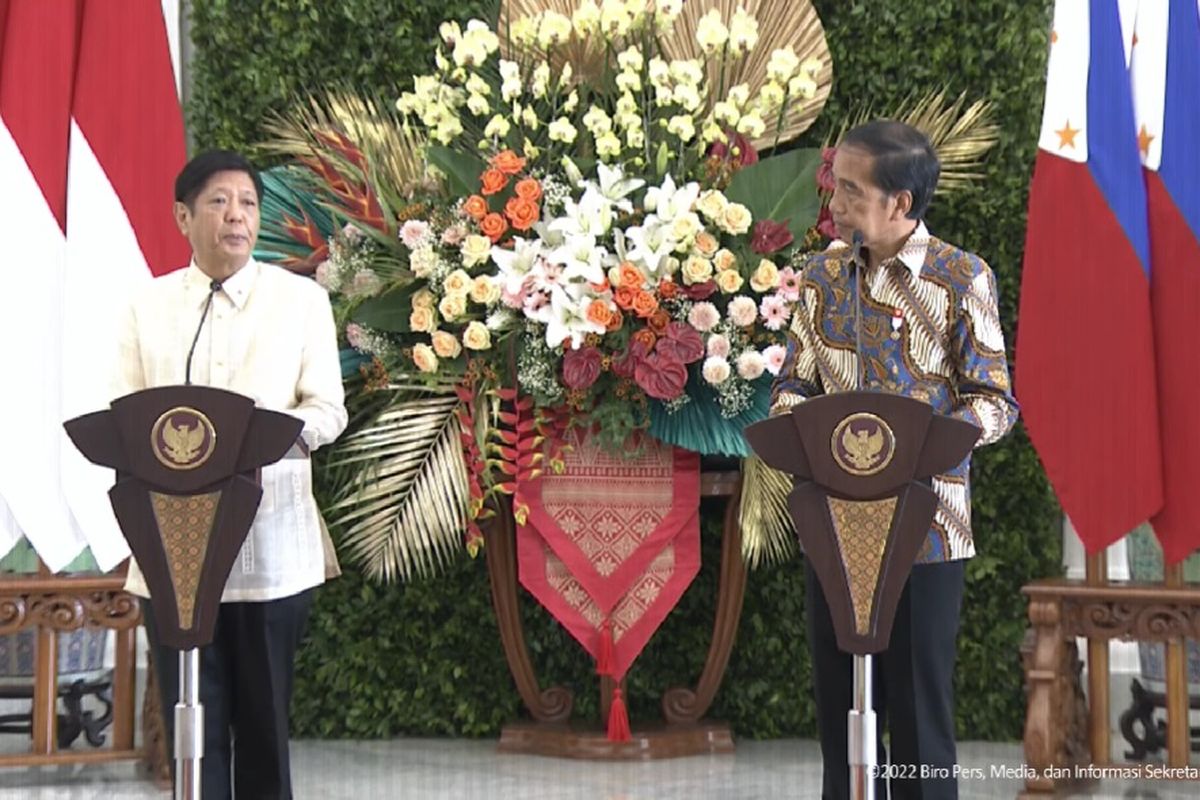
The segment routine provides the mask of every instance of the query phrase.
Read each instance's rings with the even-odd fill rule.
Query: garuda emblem
[[[832,455],[841,468],[852,475],[865,476],[878,473],[892,461],[895,449],[895,439],[890,427],[878,416],[867,413],[857,413],[847,417],[836,426],[832,439]]]
[[[151,432],[152,448],[159,461],[168,468],[178,470],[194,469],[207,461],[215,448],[216,432],[210,420],[198,410],[187,407],[177,407],[166,412],[157,420]]]

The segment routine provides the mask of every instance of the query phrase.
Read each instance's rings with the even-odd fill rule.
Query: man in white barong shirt
[[[262,469],[263,497],[252,527],[225,586],[212,644],[202,648],[200,692],[205,724],[201,784],[204,800],[235,797],[258,800],[292,797],[288,751],[288,715],[292,691],[294,655],[305,628],[315,588],[326,579],[328,550],[313,493],[309,452],[333,441],[347,425],[334,319],[327,294],[316,282],[251,257],[258,233],[262,183],[257,171],[243,156],[227,151],[208,151],[191,160],[176,179],[174,213],[179,230],[190,241],[194,254],[190,266],[155,279],[131,304],[121,329],[115,397],[151,387],[184,383],[187,358],[199,326],[190,368],[191,383],[227,389],[253,398],[259,407],[290,414],[304,421],[302,436],[287,458]],[[178,697],[178,652],[158,645],[154,631],[152,597],[146,613],[171,753],[172,709]],[[131,563],[126,589],[145,598],[149,594],[136,563]],[[201,318],[211,291],[213,303],[201,325]]]

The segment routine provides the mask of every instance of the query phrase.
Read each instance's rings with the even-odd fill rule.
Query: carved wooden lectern
[[[176,797],[199,797],[199,762],[203,737],[202,711],[198,701],[198,648],[211,641],[225,583],[253,521],[262,495],[258,470],[282,458],[297,439],[304,423],[288,415],[256,408],[253,399],[211,386],[179,385],[147,389],[112,401],[111,409],[84,415],[63,424],[72,441],[90,462],[115,469],[117,481],[109,493],[118,522],[143,573],[155,604],[157,631],[161,644],[180,650],[180,704],[176,706],[175,751],[177,764]]]
[[[929,481],[960,463],[969,454],[981,431],[971,423],[935,414],[930,405],[904,396],[864,391],[824,395],[796,405],[791,412],[749,425],[743,434],[756,454],[770,467],[794,475],[794,487],[787,502],[803,549],[819,580],[830,610],[840,649],[855,655],[855,707],[850,713],[850,763],[852,796],[872,798],[874,784],[869,777],[875,762],[875,720],[870,706],[871,678],[869,655],[887,649],[898,600],[936,512],[937,500]]]

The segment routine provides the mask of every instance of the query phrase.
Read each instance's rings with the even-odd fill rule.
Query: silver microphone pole
[[[855,654],[853,658],[853,707],[848,713],[848,762],[850,774],[850,795],[853,800],[874,800],[874,776],[877,764],[876,739],[876,717],[872,703],[872,656]],[[853,234],[853,263],[854,275],[857,390],[862,391],[865,387],[865,369],[862,353],[862,313],[861,306],[863,261],[862,257],[863,233],[857,230]]]
[[[200,676],[198,648],[190,648],[179,652],[179,700],[174,709],[175,732],[174,741],[174,754],[176,763],[175,800],[201,800],[201,760],[203,756],[203,707],[199,699],[199,684]]]

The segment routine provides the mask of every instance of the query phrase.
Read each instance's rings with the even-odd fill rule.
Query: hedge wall
[[[862,107],[884,111],[909,92],[941,87],[994,101],[1003,133],[979,186],[933,207],[929,222],[935,233],[979,252],[997,271],[1010,344],[1015,319],[1027,189],[1040,119],[1050,0],[926,0],[816,0],[835,62],[836,82],[827,109],[806,139],[821,143],[846,115]],[[374,586],[352,572],[321,591],[308,640],[300,655],[294,719],[296,734],[331,737],[384,737],[398,734],[494,736],[502,723],[523,713],[501,651],[483,561],[463,561],[437,580],[402,586]],[[450,15],[461,20],[492,4],[452,0],[349,0],[335,4],[306,0],[262,0],[250,14],[243,3],[209,0],[193,3],[192,22],[197,55],[193,101],[186,112],[199,146],[246,147],[257,141],[265,110],[283,107],[295,91],[340,81],[384,89],[397,96],[429,59],[438,21]],[[957,680],[960,735],[981,739],[1019,739],[1025,708],[1018,648],[1025,625],[1025,608],[1018,590],[1027,580],[1057,573],[1061,561],[1059,511],[1022,429],[976,457],[974,518],[980,554],[970,563]],[[812,736],[814,728],[803,622],[803,576],[795,562],[752,573],[738,640],[713,712],[745,737]],[[629,674],[633,719],[655,717],[662,687],[694,680],[704,659],[711,625],[719,550],[719,509],[705,513],[703,571]],[[579,714],[596,715],[595,677],[582,649],[528,597],[523,612],[531,653],[542,678],[575,687]]]

